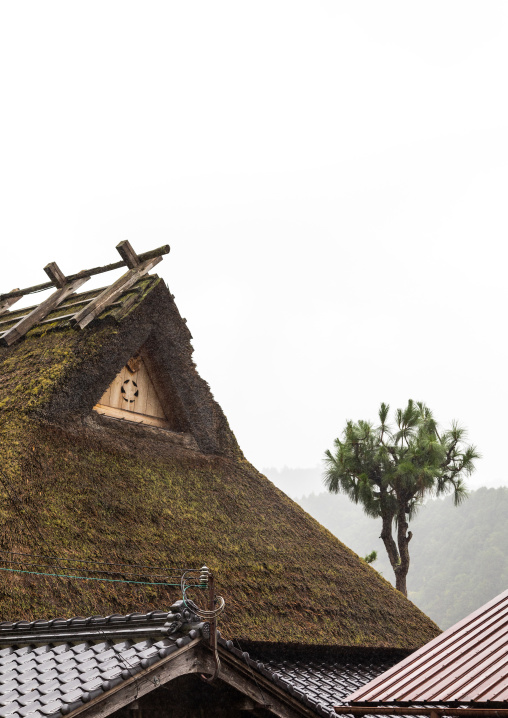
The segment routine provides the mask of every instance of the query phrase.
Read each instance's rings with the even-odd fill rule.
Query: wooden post
[[[57,262],[51,262],[44,267],[44,270],[54,285],[58,288],[62,288],[66,285],[67,281],[65,276],[56,263]]]
[[[215,608],[215,597],[214,576],[210,571],[208,578],[209,595],[208,599],[208,610],[213,611]],[[210,619],[210,646],[215,649],[216,643],[216,618],[214,617]]]
[[[117,245],[116,248],[122,258],[129,269],[133,269],[141,264],[141,261],[128,240],[124,240]]]

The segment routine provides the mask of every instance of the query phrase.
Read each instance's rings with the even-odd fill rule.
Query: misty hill
[[[410,545],[411,565],[408,577],[409,598],[416,604],[444,630],[508,587],[508,488],[487,489],[481,488],[472,492],[467,500],[459,507],[454,507],[451,497],[429,500],[411,523],[413,538]],[[379,557],[373,566],[394,584],[393,573],[380,538],[380,521],[366,517],[361,508],[353,504],[344,495],[334,495],[325,492],[296,499],[301,506],[361,557],[376,549]],[[305,473],[317,474],[320,470],[298,470],[292,479],[293,470],[285,469],[276,474],[267,469],[268,476],[293,497],[297,494]]]
[[[295,468],[283,467],[282,469],[272,468],[263,468],[262,473],[268,477],[274,484],[292,498],[298,501],[298,497],[323,491],[323,483],[322,476],[323,470],[322,466],[318,466],[307,468]]]

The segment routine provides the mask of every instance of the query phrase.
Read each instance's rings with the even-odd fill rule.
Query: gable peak
[[[173,428],[166,412],[163,407],[163,401],[156,387],[156,379],[149,367],[149,360],[145,360],[141,354],[137,352],[126,364],[118,374],[93,409],[98,413],[128,421],[166,428]]]

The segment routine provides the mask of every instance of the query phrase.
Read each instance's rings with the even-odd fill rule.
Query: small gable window
[[[98,413],[139,423],[166,428],[171,428],[156,388],[145,362],[141,356],[137,355],[130,360],[113,381],[94,408]]]

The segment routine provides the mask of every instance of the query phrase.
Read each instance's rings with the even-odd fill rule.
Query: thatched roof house
[[[67,574],[73,560],[124,564],[125,577],[141,566],[211,566],[227,606],[219,624],[223,635],[260,652],[282,647],[295,651],[327,646],[335,650],[393,652],[398,658],[439,634],[436,625],[370,567],[280,491],[245,459],[222,411],[193,363],[191,335],[164,281],[147,271],[148,260],[126,256],[129,280],[109,288],[76,294],[73,290],[78,281],[58,275],[57,265],[51,265],[58,302],[39,311],[12,307],[13,294],[0,301],[0,413],[0,545],[3,568],[15,568],[13,554],[52,556]],[[4,619],[105,614],[163,609],[182,596],[177,588],[59,579],[14,572],[0,573],[0,616]]]

